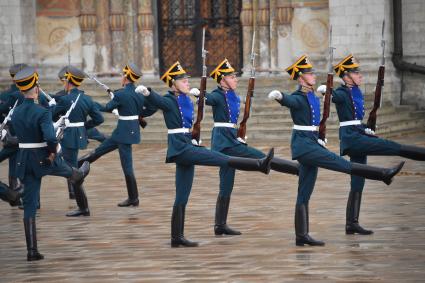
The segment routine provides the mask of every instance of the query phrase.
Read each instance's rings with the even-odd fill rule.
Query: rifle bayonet
[[[11,46],[12,56],[13,66],[15,63],[15,57],[14,50],[13,39],[13,35],[11,32]]]

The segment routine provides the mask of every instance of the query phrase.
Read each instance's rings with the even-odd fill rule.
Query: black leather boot
[[[358,221],[359,219],[360,208],[361,204],[362,192],[356,192],[350,191],[349,197],[347,202],[346,215],[346,234],[355,234],[368,235],[373,234],[373,231],[364,229],[364,228],[360,226]]]
[[[405,157],[413,160],[424,161],[425,161],[425,148],[421,147],[406,145],[402,145],[400,151],[400,155],[401,157]]]
[[[101,152],[92,151],[82,156],[78,159],[78,167],[81,167],[84,162],[86,161],[90,163],[94,162],[102,156],[116,149],[116,148],[111,147],[110,150]]]
[[[138,192],[137,183],[134,175],[125,175],[126,184],[128,193],[128,199],[118,204],[119,207],[138,206],[139,205]]]
[[[228,162],[228,166],[229,166],[236,169],[246,171],[259,171],[268,174],[270,170],[271,166],[271,160],[273,159],[274,155],[274,148],[271,148],[267,156],[261,159],[244,158],[236,157],[230,157]]]
[[[69,199],[74,199],[76,198],[74,188],[72,184],[68,179],[67,182],[69,196]]]
[[[10,206],[18,206],[20,203],[20,197],[21,197],[20,193],[11,189],[4,183],[0,181],[0,187],[2,187],[4,191],[4,193],[2,194],[0,194],[0,199],[5,200],[3,201],[9,202]]]
[[[230,196],[228,197],[218,196],[216,204],[215,224],[214,229],[215,235],[241,235],[241,232],[233,229],[228,226],[227,223],[227,217],[229,209],[230,200]]]
[[[9,176],[9,188],[12,190],[16,190],[14,191],[20,190],[19,182],[17,178],[15,177]]]
[[[24,217],[24,225],[25,233],[27,248],[28,253],[27,254],[27,260],[30,261],[34,261],[44,259],[44,256],[38,252],[37,246],[36,227],[35,218],[31,218],[25,219]]]
[[[397,166],[390,168],[385,168],[372,166],[356,163],[352,163],[351,162],[352,166],[351,174],[366,178],[368,179],[377,180],[383,181],[385,184],[390,185],[394,176],[401,170],[405,162],[400,162]]]
[[[75,196],[76,202],[79,208],[66,214],[66,216],[71,217],[86,216],[90,216],[90,211],[88,206],[88,202],[84,189],[85,188],[81,185],[82,186],[74,187],[75,191]]]
[[[299,163],[275,157],[271,160],[271,169],[275,171],[296,175],[300,174],[299,173]]]
[[[184,236],[184,232],[185,210],[185,205],[179,205],[177,206],[173,206],[173,209],[171,223],[171,247],[177,247],[181,246],[186,247],[197,247],[198,243],[187,240]]]
[[[313,239],[308,233],[309,233],[309,221],[308,204],[302,204],[298,205],[297,203],[295,213],[295,219],[296,241],[296,245],[299,246],[309,245],[312,246],[324,246],[325,244],[324,242]]]
[[[74,187],[81,186],[83,182],[85,177],[89,174],[90,170],[90,163],[88,162],[84,162],[78,169],[73,167],[72,168],[72,174],[70,178],[68,178],[70,182]]]

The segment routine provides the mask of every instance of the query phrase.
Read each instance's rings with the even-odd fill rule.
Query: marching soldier
[[[350,162],[328,150],[318,142],[318,127],[320,120],[320,100],[315,94],[313,88],[316,82],[316,78],[313,68],[306,55],[303,55],[292,65],[286,69],[292,80],[297,80],[299,84],[298,89],[290,95],[284,94],[276,90],[271,91],[268,96],[290,109],[292,119],[294,123],[291,141],[291,145],[292,159],[296,159],[300,163],[298,193],[295,212],[296,246],[310,245],[315,246],[323,246],[324,242],[313,239],[309,234],[309,213],[308,206],[311,195],[313,191],[319,167],[327,169],[374,180],[380,180],[384,182],[388,185],[392,182],[392,178],[399,172],[404,164],[404,161],[392,168],[373,167],[358,163]]]
[[[4,117],[7,115],[10,110],[14,105],[16,101],[18,101],[17,106],[23,102],[24,98],[21,94],[17,86],[13,82],[9,89],[0,94],[0,122],[3,122]],[[17,146],[4,146],[0,153],[0,162],[6,159],[9,159],[9,187],[13,190],[19,190],[19,183],[15,173],[16,161]],[[10,77],[11,75],[12,81],[17,72],[28,66],[21,63],[12,65],[9,69]],[[3,140],[5,137],[5,133],[1,133]]]
[[[82,183],[89,170],[89,164],[86,163],[79,169],[70,166],[57,154],[58,142],[54,130],[50,112],[43,107],[38,105],[34,102],[38,97],[39,90],[38,83],[38,75],[34,68],[28,67],[15,74],[14,80],[17,86],[25,98],[22,104],[16,108],[12,116],[11,123],[11,129],[16,135],[19,141],[19,149],[17,159],[17,176],[24,184],[23,200],[24,208],[24,217],[23,219],[28,253],[27,258],[28,261],[39,260],[45,257],[38,252],[37,244],[36,229],[36,223],[35,219],[37,203],[40,191],[41,180],[43,176],[48,175],[62,176],[71,180],[77,192],[80,188]]]
[[[230,64],[225,58],[209,75],[218,83],[218,87],[210,93],[206,95],[206,104],[212,106],[214,122],[214,127],[212,131],[211,144],[211,149],[230,156],[257,158],[265,158],[264,153],[250,146],[237,138],[237,125],[240,109],[240,98],[236,93],[238,82],[234,68]],[[229,209],[230,199],[233,188],[235,175],[235,169],[228,166],[222,166],[220,169],[220,189],[216,205],[215,222],[214,231],[216,235],[240,235],[240,232],[231,228],[227,224],[227,217]],[[298,163],[274,157],[271,162],[271,169],[285,173],[298,175]]]
[[[334,66],[335,73],[343,80],[343,84],[334,91],[332,96],[332,100],[335,104],[340,124],[339,136],[340,142],[340,152],[341,156],[348,155],[351,162],[366,164],[368,155],[394,156],[406,157],[410,159],[424,161],[425,159],[425,149],[418,147],[406,145],[402,145],[392,141],[379,138],[362,122],[365,113],[364,98],[360,86],[362,82],[362,74],[360,73],[359,64],[351,54]],[[373,231],[365,229],[359,224],[359,216],[363,189],[365,182],[365,177],[352,175],[351,178],[351,188],[347,202],[346,215],[346,234],[358,234],[365,235],[372,234]],[[320,91],[326,91],[326,86],[321,86]]]
[[[142,114],[149,117],[149,108],[145,102],[144,97],[135,93],[135,88],[134,84],[142,75],[139,68],[134,63],[129,63],[123,68],[122,83],[123,88],[114,92],[114,98],[100,109],[105,112],[111,112],[115,109],[118,109],[119,115],[117,126],[113,132],[111,137],[107,139],[93,151],[79,159],[79,164],[85,161],[93,162],[102,156],[118,148],[120,157],[122,169],[124,174],[128,193],[128,198],[117,205],[121,207],[138,206],[139,204],[138,191],[136,179],[134,173],[132,155],[132,144],[136,144],[140,143],[141,139],[138,116]],[[142,110],[145,106],[146,110]]]
[[[68,110],[73,102],[75,102],[79,95],[79,100],[75,107],[68,118],[69,122],[66,126],[61,144],[63,156],[64,160],[74,167],[78,167],[78,155],[79,149],[86,149],[88,142],[86,129],[90,129],[104,122],[104,118],[91,97],[87,95],[79,88],[85,77],[85,73],[76,67],[68,66],[65,71],[65,95],[57,96],[57,103],[53,110],[53,114],[54,120],[58,120],[60,115],[64,115]],[[74,192],[75,198],[78,204],[79,208],[73,212],[68,213],[67,216],[73,217],[80,216],[89,216],[90,214],[88,207],[88,203],[85,194],[78,194],[74,189],[71,182],[68,179],[68,190],[71,197]],[[84,210],[80,210],[80,207],[84,207]],[[88,115],[91,119],[87,119]],[[81,191],[85,190],[81,187]]]
[[[228,166],[236,169],[250,171],[258,171],[268,174],[270,167],[270,161],[273,157],[273,148],[267,156],[261,159],[255,159],[232,157],[213,151],[192,144],[192,136],[190,131],[193,123],[194,109],[193,103],[189,97],[190,87],[187,73],[182,67],[179,62],[175,62],[161,78],[170,89],[168,93],[162,96],[147,88],[141,85],[136,88],[136,92],[142,94],[150,103],[163,111],[164,118],[168,131],[168,147],[166,159],[166,163],[176,163],[176,195],[172,213],[171,226],[171,247],[194,247],[199,246],[197,242],[187,240],[184,236],[184,230],[185,210],[191,190],[194,174],[194,165],[219,166]]]

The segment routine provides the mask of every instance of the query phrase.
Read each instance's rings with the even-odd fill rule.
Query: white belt
[[[340,122],[340,127],[355,125],[361,125],[361,120],[352,120],[348,121]]]
[[[47,143],[45,142],[41,142],[43,143],[19,143],[19,148],[27,149],[40,148],[47,147]]]
[[[237,128],[237,124],[232,123],[218,122],[214,122],[214,127],[220,127],[233,128]]]
[[[84,127],[84,122],[77,122],[73,123],[70,123],[66,126],[69,127]]]
[[[306,131],[317,131],[317,126],[307,126],[295,125],[294,124],[293,129],[297,130]]]
[[[138,115],[135,115],[131,116],[119,116],[119,120],[138,120],[139,116]]]
[[[178,128],[174,129],[168,129],[168,134],[186,133],[189,133],[190,131],[190,129],[188,128]]]

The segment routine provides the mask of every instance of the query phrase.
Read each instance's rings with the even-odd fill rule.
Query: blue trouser
[[[313,191],[318,171],[318,167],[345,173],[350,174],[351,170],[351,163],[338,155],[320,146],[316,146],[314,150],[299,157],[297,159],[300,164],[299,171],[299,182],[297,200],[297,204],[307,204]]]
[[[103,142],[106,138],[107,137],[96,128],[91,128],[87,130],[87,133],[88,139],[95,140],[99,142]]]
[[[36,214],[36,210],[39,202],[40,188],[42,178],[36,176],[30,167],[27,167],[24,177],[22,181],[24,185],[24,190],[22,198],[23,202],[24,210],[24,218],[34,218]],[[57,156],[53,164],[49,167],[47,171],[47,175],[59,176],[67,178],[71,177],[72,173],[72,168],[59,156]]]
[[[121,165],[124,175],[133,176],[134,176],[133,164],[132,157],[132,145],[130,144],[119,143],[115,141],[114,141],[110,138],[108,138],[103,141],[95,150],[95,155],[100,157],[118,148],[120,157]]]
[[[226,165],[221,167],[219,172],[220,178],[220,187],[219,196],[224,197],[229,197],[231,194],[233,189],[235,176],[235,169],[230,167]],[[249,158],[262,158],[266,157],[264,153],[252,147],[243,144],[239,144],[232,147],[227,148],[221,151],[224,154],[230,156]]]
[[[350,156],[350,161],[365,164],[367,163],[367,155],[386,156],[398,156],[400,152],[401,145],[395,142],[389,140],[373,137],[366,136],[362,136],[362,138],[351,147],[344,151]],[[365,178],[357,176],[351,175],[351,191],[356,192],[362,192],[364,188]]]
[[[203,147],[196,147],[194,146],[175,157],[174,161],[176,164],[176,177],[175,181],[176,189],[176,195],[175,199],[174,206],[182,205],[186,205],[188,201],[192,186],[194,174],[194,165],[217,166],[223,167],[227,165],[229,158],[228,156],[216,151],[212,151]]]
[[[0,163],[5,160],[8,159],[9,167],[9,176],[14,177],[16,177],[16,161],[18,149],[18,147],[5,147],[7,148],[3,148],[0,152]]]
[[[78,167],[78,155],[79,149],[74,149],[70,148],[62,147],[62,152],[63,158],[67,163],[73,167]]]

